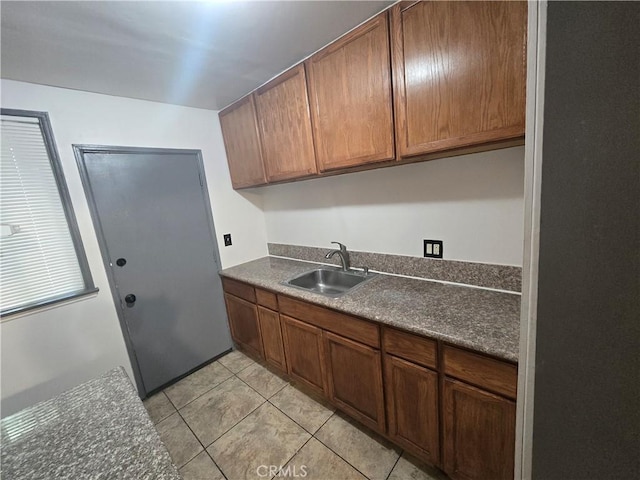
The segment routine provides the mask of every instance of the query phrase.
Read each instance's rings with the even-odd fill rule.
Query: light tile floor
[[[238,351],[233,351],[143,402],[171,456],[185,480],[232,480],[284,478],[304,478],[308,480],[447,480],[442,473],[425,465],[369,430],[337,412],[320,398],[310,396]]]

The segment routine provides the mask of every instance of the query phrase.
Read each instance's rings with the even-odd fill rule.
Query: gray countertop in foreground
[[[273,257],[266,257],[220,271],[221,275],[347,313],[438,339],[453,344],[466,347],[504,359],[518,362],[519,341],[520,295],[380,274],[375,278],[342,297],[330,298],[280,284],[297,274],[313,269],[315,264]]]
[[[128,377],[122,368],[117,368],[96,379],[89,381],[50,400],[35,405],[2,420],[1,424],[2,446],[2,479],[129,479],[133,480],[152,479],[177,479],[181,478]]]

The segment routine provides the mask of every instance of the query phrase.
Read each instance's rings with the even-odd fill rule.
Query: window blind
[[[0,310],[3,314],[84,291],[86,286],[73,241],[61,197],[45,142],[39,118],[1,115],[0,222],[1,226],[0,245]]]

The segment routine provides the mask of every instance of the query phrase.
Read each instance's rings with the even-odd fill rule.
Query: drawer
[[[383,328],[383,347],[386,353],[414,362],[423,366],[435,369],[437,368],[437,342],[434,340],[397,330],[388,328]]]
[[[305,302],[296,300],[289,297],[278,295],[278,302],[281,313],[316,326],[325,330],[342,335],[347,338],[358,341],[375,348],[380,348],[380,334],[378,326],[376,324]]]
[[[278,305],[277,298],[276,294],[257,288],[256,287],[255,291],[257,302],[258,304],[275,311],[279,310],[278,309]]]
[[[443,358],[445,375],[465,381],[484,389],[498,393],[512,399],[516,399],[517,383],[517,365],[491,358],[454,347],[445,344]]]
[[[255,288],[250,285],[227,278],[222,278],[223,288],[225,292],[253,303],[257,303],[256,302]]]

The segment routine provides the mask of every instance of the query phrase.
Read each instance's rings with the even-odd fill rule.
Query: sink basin
[[[337,297],[345,294],[351,291],[356,287],[374,278],[375,274],[352,271],[347,272],[340,270],[325,268],[319,268],[299,275],[282,283],[285,285],[320,294],[331,297]]]

